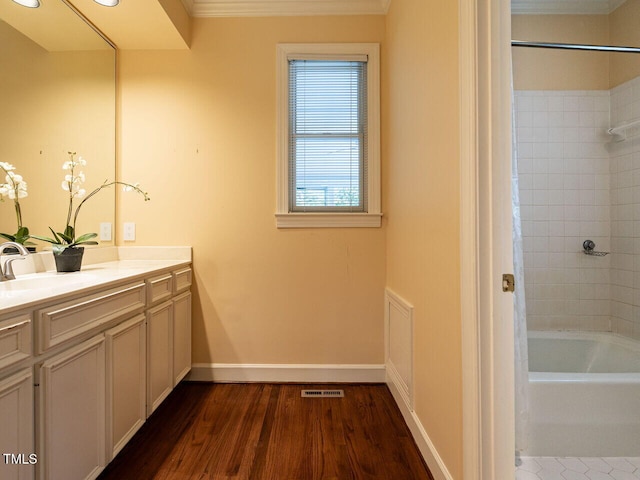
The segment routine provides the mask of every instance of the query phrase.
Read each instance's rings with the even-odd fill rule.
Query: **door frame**
[[[511,25],[509,0],[459,0],[460,16],[460,79],[461,287],[463,387],[463,480],[515,479],[514,398],[513,295],[502,291],[502,274],[513,271],[511,228]]]

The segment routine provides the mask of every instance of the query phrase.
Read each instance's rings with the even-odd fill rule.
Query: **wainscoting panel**
[[[385,362],[388,375],[410,410],[413,410],[413,306],[390,290],[386,288],[385,293]]]
[[[413,306],[405,300],[387,288],[385,292],[385,352],[386,382],[419,449],[433,476],[434,480],[454,480],[414,410],[413,387]]]

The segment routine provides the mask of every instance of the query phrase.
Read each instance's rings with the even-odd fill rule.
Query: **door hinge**
[[[513,274],[503,274],[502,279],[502,288],[503,292],[514,292],[515,288],[515,278]]]

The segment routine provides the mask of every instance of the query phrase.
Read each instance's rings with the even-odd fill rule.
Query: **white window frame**
[[[276,224],[278,228],[337,227],[380,227],[382,214],[381,209],[380,180],[380,64],[379,43],[351,43],[347,44],[277,44],[277,197]],[[289,68],[288,59],[297,56],[315,56],[322,59],[338,59],[349,55],[368,55],[367,68],[368,150],[367,183],[368,207],[367,212],[289,212]]]

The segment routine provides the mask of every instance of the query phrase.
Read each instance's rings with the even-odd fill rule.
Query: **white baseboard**
[[[401,393],[401,389],[395,383],[397,379],[388,374],[386,382],[405,420],[419,449],[435,480],[453,480],[452,476],[449,472],[428,435],[414,411],[409,408],[408,404]]]
[[[189,381],[228,382],[281,382],[304,383],[385,383],[385,365],[366,364],[360,365],[345,365],[331,364],[325,365],[305,364],[193,364],[191,371],[185,379]]]

